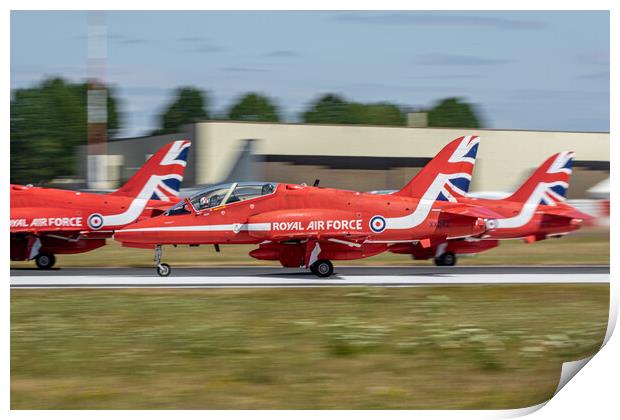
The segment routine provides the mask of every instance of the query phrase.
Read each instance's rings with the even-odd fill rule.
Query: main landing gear
[[[315,262],[309,267],[311,272],[317,276],[323,278],[331,276],[333,274],[334,270],[333,264],[328,260],[324,259],[320,259]]]
[[[36,266],[40,269],[49,269],[53,267],[56,261],[56,257],[52,254],[46,253],[41,253],[36,256],[35,261]]]
[[[158,275],[163,277],[167,277],[171,273],[171,269],[170,265],[165,263],[161,263],[162,250],[161,245],[157,245],[155,249],[155,256],[154,260],[156,264],[156,270]]]
[[[434,259],[434,261],[435,265],[440,266],[454,266],[456,263],[457,259],[455,254],[451,252],[447,252],[440,255]]]

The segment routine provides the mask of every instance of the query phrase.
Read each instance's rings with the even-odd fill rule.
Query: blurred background
[[[174,139],[190,139],[193,144],[184,186],[188,188],[234,179],[308,183],[320,178],[323,186],[361,190],[399,189],[447,142],[464,134],[477,134],[483,140],[471,189],[487,196],[502,196],[516,187],[550,155],[564,149],[577,152],[569,197],[576,206],[608,222],[609,200],[609,16],[608,12],[270,12],[148,12],[11,12],[11,182],[105,191],[119,187],[157,148]]]

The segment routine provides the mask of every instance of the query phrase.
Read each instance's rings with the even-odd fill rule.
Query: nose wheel
[[[156,264],[156,270],[158,275],[162,277],[168,277],[171,272],[171,268],[169,264],[165,263],[161,263],[162,251],[162,249],[161,245],[157,245],[155,249],[155,256],[154,260]]]
[[[170,274],[171,270],[170,265],[169,265],[165,263],[158,264],[156,269],[159,276],[166,277]]]
[[[334,270],[333,264],[329,260],[323,259],[318,260],[310,266],[310,271],[317,276],[323,278],[329,277],[333,274]]]

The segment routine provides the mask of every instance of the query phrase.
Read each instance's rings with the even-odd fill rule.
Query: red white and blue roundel
[[[385,218],[379,215],[376,215],[370,219],[369,226],[372,231],[376,233],[379,233],[384,231],[386,227],[386,222]]]
[[[87,220],[87,224],[91,229],[96,230],[100,229],[103,225],[104,224],[104,220],[102,215],[97,213],[94,213],[89,216]]]

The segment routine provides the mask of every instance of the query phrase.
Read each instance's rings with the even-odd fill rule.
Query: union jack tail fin
[[[171,201],[171,198],[179,196],[179,192],[186,166],[189,149],[191,143],[186,140],[179,140],[168,144],[160,149],[120,188],[111,194],[149,200],[154,200]]]
[[[566,200],[566,194],[569,184],[572,169],[574,153],[565,151],[555,154],[549,158],[509,197],[506,200],[524,203],[531,199],[536,198],[537,204],[552,205]]]
[[[447,144],[431,161],[427,163],[405,187],[392,195],[455,202],[468,193],[479,143],[479,136],[465,136],[456,139]]]

